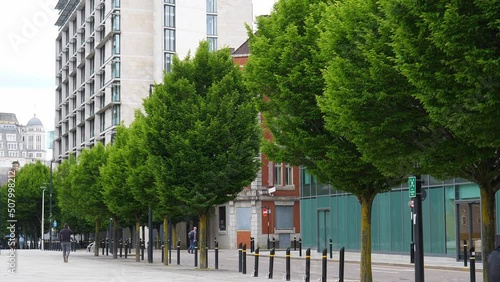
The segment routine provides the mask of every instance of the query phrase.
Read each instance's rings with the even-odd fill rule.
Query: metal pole
[[[339,266],[339,282],[343,282],[344,280],[344,261],[345,249],[343,246],[340,251]]]
[[[411,208],[411,212],[410,223],[411,228],[410,233],[411,233],[410,252],[410,263],[414,263],[415,261],[415,250],[414,237],[413,218],[414,217],[413,208]],[[414,198],[412,198],[412,201],[415,202]]]
[[[179,237],[177,244],[177,265],[180,265],[180,239]]]
[[[52,180],[53,170],[52,164],[53,166],[53,160],[51,160],[50,163],[50,171],[49,190],[49,221],[50,225],[49,232],[49,245],[52,250],[52,230],[53,226],[52,203],[52,190],[53,184]]]
[[[423,245],[424,241],[423,238],[422,215],[422,181],[420,175],[416,175],[416,195],[414,205],[415,208],[414,221],[413,220],[415,231],[415,281],[425,281],[424,274],[424,250]]]
[[[254,259],[255,257],[254,266],[254,273],[253,277],[258,277],[259,260],[259,248],[258,246],[254,253]]]
[[[306,282],[310,282],[310,259],[311,261],[310,255],[311,251],[309,247],[306,251],[306,260],[305,275],[303,281]]]
[[[219,242],[215,241],[215,269],[218,269],[218,243]]]
[[[475,282],[476,281],[475,268],[475,251],[474,247],[471,247],[470,250],[470,280],[471,282]]]
[[[242,256],[242,274],[246,274],[246,244],[243,245]]]
[[[286,266],[285,281],[290,281],[290,272],[291,268],[290,263],[290,248],[287,248],[286,251]]]
[[[238,267],[239,272],[242,272],[242,243],[239,243],[239,250],[238,255],[239,265],[239,269]]]
[[[272,249],[270,253],[270,263],[269,268],[268,279],[272,279],[273,277],[274,262],[275,250],[276,249]]]
[[[327,272],[327,249],[325,248],[323,249],[322,258],[322,273],[321,280],[322,282],[326,282]]]
[[[44,196],[45,188],[42,188],[42,214],[41,231],[41,250],[44,250]]]
[[[329,241],[329,249],[330,259],[332,259],[333,255],[332,240],[331,238]]]
[[[152,210],[150,205],[148,208],[148,251],[148,263],[153,263],[153,235],[152,216]]]
[[[464,254],[464,267],[467,267],[467,240],[464,240],[463,252]]]

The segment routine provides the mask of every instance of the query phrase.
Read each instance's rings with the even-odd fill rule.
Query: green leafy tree
[[[497,183],[498,159],[497,150],[490,148],[480,148],[457,136],[448,128],[428,114],[426,107],[419,99],[421,91],[399,71],[395,63],[397,56],[392,47],[392,29],[380,7],[379,1],[364,1],[350,0],[334,6],[330,7],[326,17],[325,31],[322,37],[321,49],[329,58],[329,64],[324,76],[327,82],[325,98],[320,100],[322,108],[325,113],[328,126],[342,131],[347,138],[356,144],[365,158],[387,174],[403,174],[429,173],[441,178],[450,177],[462,177],[486,187],[496,187]],[[489,218],[491,210],[488,210],[485,218]],[[494,192],[490,199],[494,199]]]
[[[101,178],[100,167],[106,163],[107,157],[107,153],[103,144],[99,142],[90,149],[84,149],[78,157],[76,165],[71,167],[70,174],[72,191],[74,198],[79,200],[75,203],[75,212],[89,222],[94,224],[95,228],[95,240],[99,243],[99,229],[102,222],[109,218],[110,213],[104,202],[103,189]],[[99,256],[99,250],[96,246],[95,251],[95,256]]]
[[[417,3],[410,1],[381,1],[387,19],[386,24],[391,28],[396,62],[399,69],[418,90],[417,98],[422,102],[433,122],[445,128],[469,147],[476,146],[469,152],[460,146],[456,147],[457,155],[453,161],[454,165],[461,167],[456,175],[479,184],[481,196],[483,278],[487,281],[487,257],[494,248],[495,220],[496,211],[495,194],[500,189],[499,164],[500,134],[498,128],[500,98],[498,94],[500,87],[498,20],[500,13],[497,1],[482,2],[426,1]],[[466,159],[460,158],[462,152],[469,153]]]
[[[163,84],[156,86],[153,95],[144,101],[146,116],[148,148],[155,159],[159,195],[163,198],[173,196],[199,215],[200,219],[199,233],[200,251],[203,255],[206,249],[206,226],[209,209],[215,205],[224,203],[235,198],[238,192],[255,178],[259,165],[258,158],[260,132],[253,98],[243,84],[242,74],[234,64],[228,48],[216,51],[209,51],[208,42],[202,41],[193,58],[189,56],[185,60],[174,59],[172,72],[165,74]],[[200,268],[207,268],[206,258],[201,255]]]
[[[48,188],[49,176],[49,170],[47,166],[38,161],[35,163],[30,163],[25,165],[15,173],[15,182],[10,187],[14,189],[9,197],[8,186],[4,186],[1,197],[2,201],[2,218],[7,219],[17,219],[16,233],[18,236],[22,234],[26,237],[30,237],[37,242],[37,238],[41,238],[42,208],[42,187]],[[45,208],[49,207],[48,191],[45,191]],[[9,198],[15,202],[13,210],[9,209],[8,200]],[[44,225],[44,231],[48,231],[49,223],[47,219]],[[45,213],[46,217],[49,215]]]
[[[277,2],[271,16],[258,18],[258,32],[250,37],[251,56],[245,69],[248,83],[254,93],[261,95],[261,110],[264,116],[265,127],[271,132],[272,139],[264,141],[263,150],[272,160],[305,166],[322,181],[332,184],[335,188],[352,193],[356,196],[361,205],[361,281],[371,281],[371,213],[373,200],[378,193],[386,191],[403,179],[399,176],[387,177],[371,164],[365,161],[355,145],[346,138],[343,133],[335,128],[326,128],[323,116],[317,103],[317,98],[322,96],[325,83],[321,72],[328,64],[319,51],[317,42],[320,37],[319,25],[324,15],[325,10],[330,1],[319,1],[291,0]]]

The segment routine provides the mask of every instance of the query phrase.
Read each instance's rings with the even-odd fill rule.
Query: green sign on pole
[[[409,198],[416,197],[416,177],[414,176],[410,176],[408,180],[409,190]]]

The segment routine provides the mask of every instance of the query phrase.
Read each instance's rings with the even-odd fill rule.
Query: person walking
[[[60,238],[63,255],[64,262],[67,263],[71,249],[71,237],[72,231],[69,227],[67,223],[65,223],[63,228],[60,232]]]
[[[488,281],[492,282],[496,282],[500,281],[500,243],[499,241],[497,246],[496,249],[492,251],[490,255],[488,257]]]
[[[188,253],[194,253],[194,248],[196,243],[197,233],[197,227],[193,227],[193,228],[188,234],[188,238],[190,242],[190,245],[188,249]]]

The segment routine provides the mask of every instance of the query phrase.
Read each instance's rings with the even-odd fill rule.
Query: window
[[[6,134],[6,140],[9,141],[16,141],[16,134]]]
[[[0,150],[3,149],[3,143],[0,143]]]
[[[164,0],[165,3],[174,4],[175,4],[175,0]]]
[[[36,153],[36,157],[39,158],[43,157],[42,156],[42,153]]]
[[[85,101],[85,93],[86,92],[82,91],[80,93],[80,104],[83,104]]]
[[[41,137],[42,136],[38,135],[36,137],[36,150],[41,150]]]
[[[112,74],[113,78],[119,78],[120,76],[120,62],[118,61],[114,61],[112,65]]]
[[[112,17],[112,30],[115,31],[119,31],[120,29],[120,15],[118,14],[114,14]]]
[[[164,50],[166,51],[175,52],[175,30],[169,29],[165,29],[164,34]]]
[[[8,149],[9,150],[17,150],[17,143],[7,143]]]
[[[85,141],[85,126],[82,126],[80,131],[81,137],[81,143],[84,143]]]
[[[28,143],[27,147],[28,146],[27,148],[30,150],[34,149],[34,140],[33,136],[28,136]]]
[[[120,54],[120,34],[114,34],[113,37],[113,54]]]
[[[9,157],[19,157],[19,155],[17,151],[9,151],[8,154]]]
[[[19,150],[23,150],[23,143],[19,143],[19,144],[18,147],[19,145]]]
[[[293,229],[293,206],[276,206],[276,228],[279,230],[289,230]]]
[[[217,35],[217,16],[215,15],[207,15],[207,35]]]
[[[112,89],[112,101],[115,102],[119,102],[120,100],[120,85],[118,84],[113,84]]]
[[[212,13],[216,13],[217,11],[217,0],[207,0],[207,12]]]
[[[174,28],[175,26],[175,6],[167,5],[165,5],[164,10],[164,25],[165,27]]]
[[[113,113],[112,111],[113,116],[112,121],[113,121],[113,125],[118,125],[120,122],[120,105],[114,105],[113,108]]]
[[[170,72],[171,70],[172,62],[174,54],[169,53],[165,53],[164,58],[164,69],[166,72]]]
[[[89,123],[90,131],[89,129],[90,137],[91,138],[93,138],[95,135],[95,121],[93,118],[92,121],[91,119]]]
[[[4,157],[4,152],[2,151],[0,151],[0,157]]]
[[[218,213],[219,219],[219,230],[222,231],[226,231],[226,207],[224,206],[219,206],[219,215]]]
[[[214,51],[217,50],[217,38],[212,37],[208,37],[209,49],[210,51]]]
[[[288,164],[285,164],[285,185],[293,185],[293,167]]]
[[[113,0],[113,8],[119,8],[120,6],[120,0]]]
[[[105,47],[103,47],[99,49],[100,53],[99,51],[100,55],[100,66],[104,65],[106,59],[105,56]]]
[[[102,132],[106,129],[105,114],[106,113],[104,113],[100,115],[100,131]]]
[[[90,0],[90,11],[92,12],[95,8],[95,0]]]
[[[83,108],[81,112],[81,115],[80,122],[84,122],[85,120],[85,109]]]
[[[274,185],[278,185],[276,186],[282,185],[283,181],[282,183],[283,176],[282,169],[282,164],[280,163],[276,163],[274,169]]]

